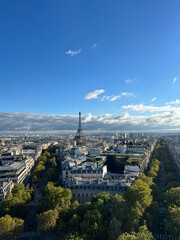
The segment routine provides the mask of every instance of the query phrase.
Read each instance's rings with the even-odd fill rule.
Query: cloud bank
[[[180,130],[180,108],[172,106],[163,106],[159,107],[151,106],[146,106],[142,104],[137,105],[132,105],[122,106],[121,109],[126,110],[117,116],[108,113],[103,115],[95,116],[91,113],[84,116],[82,115],[82,124],[84,131],[127,131],[160,132],[158,131],[164,132],[171,131]],[[63,130],[72,131],[76,131],[78,127],[78,115],[67,115],[49,114],[27,113],[22,113],[12,112],[5,113],[0,112],[0,131],[52,131],[54,130],[59,131]],[[132,115],[129,111],[133,110],[139,113]],[[142,111],[146,111],[146,116]]]

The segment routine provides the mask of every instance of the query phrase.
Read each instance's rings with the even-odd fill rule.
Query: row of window
[[[0,179],[4,179],[15,178],[16,176],[17,175],[12,175],[8,174],[10,175],[0,176]]]
[[[11,173],[15,172],[15,170],[0,170],[0,174],[4,174]]]
[[[105,191],[103,190],[108,191],[124,191],[128,188],[127,187],[117,186],[110,186],[94,185],[73,185],[75,186],[70,186],[70,189],[73,190],[81,189],[88,190],[98,190]]]
[[[102,173],[102,170],[71,170],[71,173],[92,173],[93,174],[98,173]]]

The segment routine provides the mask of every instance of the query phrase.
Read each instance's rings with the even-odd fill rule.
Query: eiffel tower
[[[79,112],[79,122],[78,129],[76,135],[74,139],[75,140],[78,142],[81,142],[84,138],[82,127],[81,120],[81,112]]]

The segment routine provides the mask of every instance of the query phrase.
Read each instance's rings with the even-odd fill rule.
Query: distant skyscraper
[[[79,112],[79,120],[78,129],[76,135],[74,139],[75,140],[78,142],[81,142],[82,139],[84,139],[83,130],[82,129],[81,116],[81,112]]]

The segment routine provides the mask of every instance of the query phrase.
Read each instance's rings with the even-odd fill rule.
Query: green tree
[[[173,172],[169,172],[169,174],[168,172],[165,178],[166,181],[169,182],[177,180],[176,179],[176,177],[174,173]]]
[[[73,233],[73,232],[75,233],[80,232],[80,226],[81,220],[81,216],[77,214],[73,214],[73,215],[69,221],[68,224],[68,228],[69,232]]]
[[[124,230],[128,231],[132,231],[137,225],[140,219],[143,215],[145,211],[146,208],[149,207],[152,201],[151,191],[152,191],[148,184],[140,179],[137,179],[131,187],[126,191],[124,195],[125,201],[125,221],[123,222],[124,228],[123,226]]]
[[[45,167],[45,166],[43,162],[39,162],[35,169],[34,170],[32,174],[32,178],[37,178],[32,181],[37,181],[37,179],[39,179],[42,175],[43,171],[44,173]]]
[[[154,159],[152,163],[151,167],[148,173],[148,176],[152,178],[158,177],[157,176],[157,175],[159,171],[160,165],[160,161],[156,159]]]
[[[38,163],[45,164],[47,161],[47,156],[45,155],[41,155],[38,160]]]
[[[111,219],[109,224],[108,233],[108,239],[111,240],[117,239],[117,238],[120,234],[122,232],[121,228],[122,230],[122,223],[119,219],[118,221],[115,217]]]
[[[56,158],[54,157],[49,160],[50,167],[54,168],[58,166],[57,165]]]
[[[41,232],[45,232],[53,230],[55,228],[57,219],[58,219],[58,215],[59,215],[58,211],[56,209],[54,210],[49,210],[38,215],[38,230],[43,231]]]
[[[180,207],[180,187],[176,187],[178,188],[172,188],[165,193],[165,198],[167,202],[168,205],[174,204],[175,205],[179,207]]]
[[[58,172],[57,168],[49,168],[46,172],[47,179],[48,181],[52,181],[55,182],[58,178]]]
[[[147,176],[143,173],[140,173],[139,177],[137,178],[143,180],[145,182],[150,186],[154,183],[153,182],[152,178]]]
[[[135,233],[130,234],[126,233],[123,233],[123,234],[119,236],[118,240],[137,240],[137,237],[136,237]]]
[[[29,202],[31,200],[32,194],[32,190],[24,186],[24,184],[16,184],[13,189],[12,192],[13,197],[17,197],[21,200],[27,202]]]
[[[5,216],[0,218],[0,239],[3,240],[8,240],[17,239],[19,235],[23,230],[23,225],[24,221],[22,219],[14,218],[10,217],[12,216],[6,215]]]
[[[144,225],[140,227],[138,232],[137,233],[133,232],[131,234],[125,233],[123,233],[123,234],[119,236],[118,240],[152,240],[154,239],[152,234],[145,225]]]
[[[167,226],[168,231],[175,237],[180,238],[180,207],[174,206],[170,206],[168,209]]]
[[[17,184],[12,191],[12,193],[8,195],[7,196],[5,200],[0,203],[0,208],[1,216],[8,214],[12,216],[13,217],[21,218],[25,218],[29,208],[28,204],[32,197],[32,191],[28,188],[24,187],[24,185],[22,184]]]
[[[149,228],[152,229],[153,225],[157,225],[159,221],[159,215],[158,217],[159,210],[159,206],[157,202],[155,201],[153,201],[150,206],[146,209],[144,216],[144,218]]]
[[[41,205],[43,210],[46,211],[52,209],[58,208],[59,210],[63,209],[68,209],[70,206],[71,205],[72,193],[70,189],[65,189],[59,186],[60,187],[56,187],[54,183],[50,182],[48,182],[48,183],[44,189],[42,196],[42,198]]]
[[[138,233],[136,234],[137,238],[137,240],[153,240],[154,239],[152,233],[148,230],[147,226],[144,225],[140,227]]]
[[[73,201],[71,205],[71,209],[75,210],[76,209],[79,207],[80,203],[76,200],[74,201]]]
[[[51,156],[50,152],[46,150],[45,150],[42,155],[48,158]]]
[[[100,212],[96,209],[92,210],[90,210],[85,213],[83,221],[82,221],[80,226],[81,228],[81,232],[86,235],[91,239],[94,239],[95,236],[97,236],[103,232],[101,232],[102,228],[102,216]]]
[[[153,183],[151,187],[152,189],[153,200],[156,201],[163,201],[164,197],[163,194],[158,186],[158,185]]]

